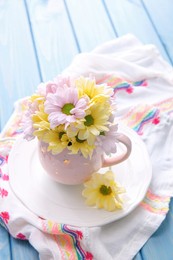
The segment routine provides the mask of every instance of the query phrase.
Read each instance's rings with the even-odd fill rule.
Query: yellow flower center
[[[86,117],[85,115],[85,120],[86,120],[84,124],[86,126],[90,126],[94,124],[94,117],[93,119],[92,115],[87,115]]]
[[[110,186],[103,185],[99,188],[101,189],[99,190],[102,195],[107,196],[105,195],[110,195],[112,192],[112,190]]]
[[[68,103],[64,105],[61,110],[64,114],[69,115],[71,115],[70,111],[74,108],[74,105],[70,103]]]

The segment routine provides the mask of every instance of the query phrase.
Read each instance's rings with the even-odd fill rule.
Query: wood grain
[[[78,51],[69,20],[66,11],[64,4],[62,0],[56,1],[44,1],[36,0],[30,1],[26,1],[29,14],[29,17],[33,33],[38,57],[42,75],[44,81],[52,79],[64,69],[69,65],[73,58],[78,52]]]
[[[10,244],[10,240],[8,239],[10,239],[8,233],[5,229],[5,228],[1,226],[1,223],[0,226],[0,259],[9,260],[11,260]]]
[[[7,120],[10,116],[13,108],[13,104],[16,100],[32,93],[36,86],[40,81],[40,79],[31,36],[24,5],[22,1],[13,0],[15,1],[6,0],[8,1],[1,1],[0,4],[0,94],[0,113],[1,127],[3,127]]]
[[[112,20],[118,36],[121,36],[128,33],[131,33],[138,37],[143,43],[150,43],[156,45],[165,59],[169,61],[171,61],[170,60],[160,39],[152,24],[150,19],[143,6],[140,0],[105,0],[102,2],[104,2],[110,15]]]
[[[132,259],[135,260],[144,260],[142,257],[140,252],[138,252],[138,254]]]
[[[113,29],[103,5],[101,1],[96,0],[92,0],[92,5],[90,1],[86,0],[80,1],[76,0],[70,1],[72,0],[65,0],[66,4],[69,11],[69,14],[71,18],[72,24],[74,28],[78,41],[80,48],[82,52],[90,51],[98,45],[106,41],[116,38],[116,35]]]
[[[173,46],[172,42],[173,32],[173,4],[172,0],[163,0],[165,1],[160,0],[154,1],[156,0],[142,0],[143,5],[150,18],[150,19],[153,24],[153,26],[159,37],[161,42],[165,49],[170,59],[172,64],[173,64]]]
[[[11,237],[10,236],[11,249],[12,259],[15,260],[38,260],[39,258],[38,252],[26,241],[23,241],[15,239]]]

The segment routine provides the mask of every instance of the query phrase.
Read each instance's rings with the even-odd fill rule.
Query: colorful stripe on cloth
[[[3,137],[15,137],[22,133],[23,131],[22,124],[21,120],[22,122],[22,114],[15,114],[13,119],[10,125],[3,134]]]
[[[139,81],[135,81],[125,80],[121,78],[115,76],[109,75],[107,75],[102,78],[99,80],[95,82],[98,84],[105,83],[113,88],[115,94],[117,91],[124,90],[131,95],[132,91],[133,93],[134,87],[146,87],[148,84],[146,80],[144,79]]]
[[[140,135],[144,133],[143,132],[144,126],[148,124],[149,123],[155,124],[155,125],[159,124],[160,120],[160,116],[162,113],[166,113],[169,115],[173,114],[173,98],[169,98],[163,102],[158,103],[154,105],[141,105],[133,107],[125,116],[121,118],[121,121],[126,125],[131,128],[135,131]]]
[[[159,108],[162,113],[165,112],[169,114],[169,115],[173,114],[173,97],[171,98],[170,98],[161,102],[158,103],[154,105],[158,107],[159,107]]]
[[[23,125],[22,121],[23,119],[23,115],[27,108],[27,105],[28,97],[22,99],[17,102],[16,102],[15,106],[15,110],[12,116],[7,124],[7,126],[3,132],[2,137],[14,137],[14,138],[23,132]]]
[[[156,195],[149,190],[148,191],[144,199],[140,204],[140,206],[149,211],[156,214],[166,215],[167,211],[168,213],[169,207],[170,197],[166,196],[160,196]]]
[[[68,225],[56,223],[50,220],[45,220],[40,218],[41,222],[41,227],[44,232],[49,233],[54,235],[54,239],[57,243],[62,259],[73,259],[75,260],[80,259],[92,260],[93,259],[93,255],[89,252],[85,251],[82,247],[81,244],[83,237],[83,230],[80,228],[75,229],[77,228]]]
[[[121,118],[121,121],[129,127],[133,129],[135,131],[140,135],[143,134],[143,129],[146,124],[150,123],[154,124],[158,124],[160,121],[159,117],[160,111],[160,109],[159,108],[147,105],[143,105],[135,107],[134,108],[129,111],[129,112],[125,117]]]
[[[3,157],[5,156],[0,155],[0,166],[2,166],[7,160],[7,156]],[[1,168],[0,170],[1,171]],[[1,172],[0,173],[1,175]]]
[[[12,148],[13,145],[16,140],[15,138],[2,138],[0,141],[0,152],[2,148],[2,150],[5,149],[7,150],[7,146],[9,148]]]

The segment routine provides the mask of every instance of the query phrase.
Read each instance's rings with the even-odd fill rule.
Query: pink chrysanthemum
[[[116,144],[117,140],[116,136],[118,135],[117,130],[118,132],[118,126],[117,124],[109,127],[109,131],[102,132],[101,135],[98,136],[96,142],[97,147],[104,151],[108,156],[111,153],[116,153],[117,149],[117,148]]]
[[[23,128],[24,126],[24,133],[23,131],[24,137],[25,139],[29,141],[33,139],[34,139],[35,136],[33,134],[34,130],[32,122],[32,120],[29,113],[27,114],[26,114],[24,119],[24,123]]]
[[[29,141],[35,138],[35,135],[34,137],[33,133],[35,129],[33,127],[32,115],[38,110],[38,105],[37,101],[35,101],[32,103],[31,104],[28,100],[28,109],[25,113],[24,117],[22,121],[23,122],[23,126],[24,132],[23,131],[24,137],[25,139]]]
[[[48,118],[50,123],[51,128],[55,128],[57,126],[61,124],[65,124],[65,129],[71,123],[76,121],[76,119],[80,119],[84,118],[86,114],[85,111],[87,107],[88,103],[88,98],[86,97],[78,98],[78,93],[76,88],[72,87],[68,87],[67,85],[63,85],[57,89],[56,93],[53,94],[51,93],[47,95],[45,103],[45,112],[50,115],[49,116]]]
[[[46,97],[49,93],[56,93],[57,89],[58,88],[64,86],[68,86],[68,88],[71,84],[70,78],[68,77],[58,76],[52,81],[50,81],[46,83],[40,83],[37,88],[37,93],[42,96]]]
[[[65,76],[58,75],[54,80],[55,84],[59,87],[60,86],[64,86],[65,85],[69,87],[72,85],[72,78],[68,77],[70,76],[67,76],[63,75]]]
[[[35,92],[42,96],[46,97],[48,93],[55,93],[57,88],[57,86],[55,82],[49,82],[45,83],[40,83],[37,88],[37,92]]]

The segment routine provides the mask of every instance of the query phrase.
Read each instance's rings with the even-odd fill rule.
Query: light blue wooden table
[[[151,43],[156,45],[165,59],[171,64],[173,63],[173,0],[65,0],[0,0],[0,128],[2,129],[13,111],[13,104],[16,100],[32,93],[40,82],[51,79],[69,65],[75,55],[80,52],[86,52],[91,50],[99,44],[116,38],[127,33],[132,33],[136,36],[144,43]],[[165,220],[157,231],[148,241],[136,256],[135,260],[173,260],[173,200],[170,206],[171,208]],[[39,258],[37,253],[28,243],[13,239],[0,225],[0,260],[35,260]]]

